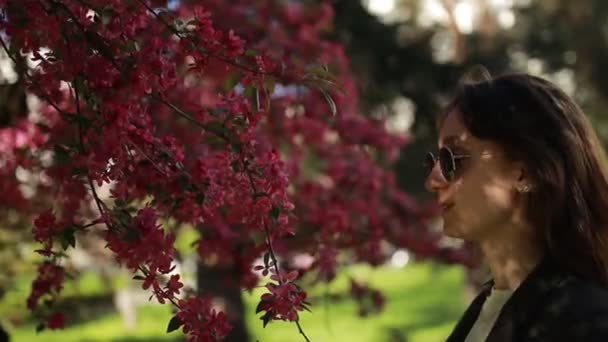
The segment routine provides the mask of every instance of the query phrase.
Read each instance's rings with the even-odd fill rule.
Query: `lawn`
[[[358,317],[355,303],[351,300],[335,302],[325,301],[316,302],[312,309],[313,313],[304,312],[301,316],[301,324],[311,341],[321,342],[326,341],[370,342],[383,341],[434,342],[445,340],[456,320],[464,309],[465,305],[463,290],[463,273],[460,268],[426,263],[418,263],[402,268],[383,267],[375,270],[365,266],[355,266],[350,268],[329,285],[320,286],[308,291],[312,296],[321,298],[328,293],[334,294],[346,292],[349,277],[368,280],[372,286],[381,289],[387,298],[387,303],[383,312],[364,318]],[[120,318],[116,313],[111,313],[94,320],[73,326],[63,331],[46,331],[36,334],[32,325],[22,326],[11,331],[13,341],[160,341],[180,340],[181,332],[164,333],[171,314],[168,306],[150,305],[138,309],[138,325],[134,331],[126,332]],[[253,337],[252,341],[269,342],[303,341],[294,323],[282,322],[271,322],[266,328],[262,328],[262,323],[254,313],[261,290],[244,296],[248,306],[247,313],[247,322]]]

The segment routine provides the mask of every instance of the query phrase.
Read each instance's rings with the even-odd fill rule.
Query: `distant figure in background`
[[[572,99],[556,86],[545,79],[525,74],[510,74],[463,84],[439,121],[438,153],[428,154],[429,173],[424,186],[435,193],[442,208],[445,235],[474,242],[480,249],[493,277],[473,301],[447,340],[451,342],[539,342],[544,341],[593,342],[608,341],[608,182],[607,159],[588,119]]]

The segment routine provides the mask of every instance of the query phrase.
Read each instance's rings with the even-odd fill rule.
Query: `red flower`
[[[33,235],[36,241],[44,243],[49,243],[53,236],[53,234],[56,229],[56,219],[52,209],[48,209],[40,214],[34,221]]]
[[[38,269],[38,277],[33,281],[31,293],[27,300],[27,304],[29,309],[33,310],[37,308],[39,299],[46,294],[57,294],[62,290],[65,273],[63,267],[57,265],[49,261],[46,261],[40,265]]]
[[[297,276],[297,272],[295,271],[279,277],[275,275],[271,277],[275,280],[281,279],[287,282],[276,284],[270,283],[266,285],[270,292],[262,295],[260,304],[258,306],[257,311],[266,311],[266,313],[262,318],[265,322],[278,319],[282,320],[295,321],[299,319],[298,311],[306,310],[309,304],[306,300],[307,294],[298,286],[292,282]]]
[[[165,274],[172,271],[172,264],[175,253],[175,248],[173,244],[175,240],[175,235],[171,233],[166,234],[160,225],[156,223],[157,218],[154,209],[147,207],[138,212],[137,216],[133,220],[132,227],[122,227],[128,231],[123,235],[116,231],[108,231],[106,237],[109,248],[115,252],[117,260],[133,270],[137,270],[140,265],[145,265],[151,270],[158,271]],[[149,285],[152,280],[150,277],[147,283]],[[131,238],[125,238],[130,236],[134,236]]]
[[[180,289],[184,286],[183,285],[179,280],[180,276],[178,275],[172,275],[169,281],[166,285],[166,289],[165,293],[167,297],[172,297],[180,293]]]
[[[233,30],[228,31],[227,44],[227,55],[233,58],[239,55],[243,54],[243,53],[245,49],[245,41],[241,38],[235,34]]]
[[[226,315],[222,312],[218,312],[212,308],[211,300],[206,297],[193,297],[186,300],[179,300],[180,311],[176,314],[183,324],[183,332],[187,334],[189,342],[212,342],[224,339],[233,328],[228,322]]]
[[[63,329],[65,326],[65,318],[63,314],[61,313],[54,313],[49,317],[47,318],[46,325],[51,329]]]

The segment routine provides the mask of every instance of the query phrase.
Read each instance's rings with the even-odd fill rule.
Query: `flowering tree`
[[[434,213],[432,208],[423,208],[396,187],[390,165],[407,139],[387,133],[383,122],[359,113],[357,87],[342,46],[322,37],[330,29],[334,13],[328,1],[309,5],[299,2],[235,0],[228,7],[222,1],[98,0],[2,0],[1,41],[5,53],[12,59],[29,91],[43,102],[42,108],[0,131],[0,188],[5,192],[1,210],[35,218],[32,231],[45,261],[40,265],[27,304],[44,327],[63,327],[63,316],[51,306],[61,290],[66,273],[60,262],[65,250],[75,246],[75,235],[100,228],[118,263],[131,270],[159,302],[174,305],[177,313],[169,323],[169,331],[181,327],[193,342],[223,340],[232,329],[226,317],[205,294],[179,297],[183,285],[178,274],[162,277],[174,271],[175,231],[159,223],[161,217],[196,226],[202,236],[195,246],[202,261],[216,265],[228,265],[238,272],[240,287],[251,288],[258,284],[257,270],[268,276],[258,308],[265,326],[271,320],[293,320],[304,340],[309,340],[299,323],[299,312],[308,308],[306,292],[295,282],[302,272],[317,272],[319,281],[330,281],[336,273],[338,252],[351,251],[356,260],[378,265],[386,258],[383,242],[408,248],[420,257],[436,257],[455,262],[467,262],[463,251],[441,249],[438,234],[425,228],[425,219]],[[277,260],[298,251],[310,253],[316,261],[306,270],[288,270]],[[23,191],[24,179],[16,176],[16,171],[29,173],[30,196]],[[353,283],[353,297],[361,299],[367,295],[361,284]],[[110,186],[111,199],[104,199],[98,194],[100,186]],[[381,297],[372,291],[373,301],[381,305]],[[263,265],[254,264],[262,256]]]

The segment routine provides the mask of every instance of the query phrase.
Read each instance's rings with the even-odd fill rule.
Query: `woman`
[[[429,155],[429,173],[425,185],[429,191],[435,192],[442,209],[445,235],[474,242],[481,250],[493,276],[467,310],[449,337],[447,342],[552,341],[608,341],[608,173],[604,153],[590,123],[581,110],[562,90],[544,79],[524,74],[510,74],[480,82],[463,85],[439,121],[439,153]]]

